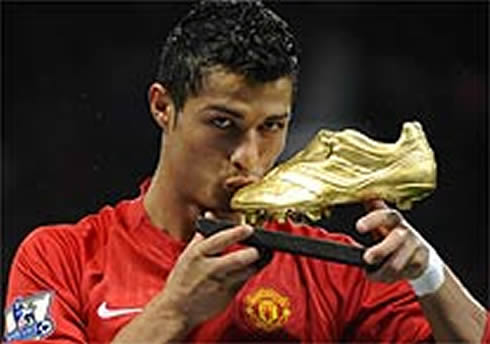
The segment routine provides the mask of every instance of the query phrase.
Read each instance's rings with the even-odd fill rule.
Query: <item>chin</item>
[[[217,215],[220,214],[232,214],[233,212],[231,208],[230,209],[229,204],[224,204],[226,205],[221,204],[210,207],[207,208],[207,209]]]

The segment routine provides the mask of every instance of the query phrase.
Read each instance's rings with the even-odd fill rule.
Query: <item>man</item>
[[[485,311],[473,300],[433,250],[399,214],[378,201],[369,203],[372,211],[358,221],[358,230],[364,233],[373,232],[383,227],[389,231],[383,240],[366,251],[365,260],[370,264],[391,256],[377,272],[368,276],[362,269],[276,252],[270,263],[261,269],[255,264],[259,258],[258,250],[236,245],[254,231],[246,225],[234,227],[205,239],[195,231],[194,221],[205,214],[220,218],[236,218],[229,207],[230,198],[236,190],[261,177],[271,168],[284,147],[295,94],[298,67],[296,43],[287,26],[279,17],[258,3],[240,2],[205,2],[196,6],[169,35],[162,52],[157,80],[149,89],[150,111],[163,132],[160,159],[153,177],[142,185],[140,197],[106,208],[73,224],[40,227],[25,239],[18,251],[11,270],[6,311],[6,341],[42,339],[48,342],[99,342],[130,343],[268,341],[328,342],[345,341],[411,342],[428,340],[478,342],[482,336],[485,324]],[[287,221],[283,224],[270,222],[267,229],[354,244],[351,238]]]

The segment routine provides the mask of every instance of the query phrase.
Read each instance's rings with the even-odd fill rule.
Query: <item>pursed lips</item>
[[[254,175],[251,175],[247,176],[233,176],[226,179],[224,183],[224,188],[232,194],[233,194],[239,189],[245,186],[258,181],[261,177]]]

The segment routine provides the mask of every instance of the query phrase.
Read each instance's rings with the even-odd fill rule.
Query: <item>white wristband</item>
[[[441,286],[445,280],[444,263],[435,250],[429,245],[429,250],[428,265],[424,272],[420,276],[415,279],[408,281],[412,287],[416,295],[419,297],[436,292]]]

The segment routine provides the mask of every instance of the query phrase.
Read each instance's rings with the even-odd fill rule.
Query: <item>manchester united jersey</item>
[[[43,339],[47,343],[61,343],[110,342],[120,329],[141,312],[143,307],[165,287],[165,282],[177,259],[185,247],[185,243],[176,240],[151,224],[143,206],[142,195],[134,200],[123,201],[114,207],[105,207],[99,213],[85,217],[77,223],[41,227],[33,231],[19,247],[11,269],[5,313],[5,341]],[[408,283],[385,284],[369,281],[361,268],[277,252],[271,262],[245,284],[225,311],[194,329],[187,338],[187,342],[268,342],[289,341],[306,343],[317,342],[348,342],[365,341],[388,342],[414,342],[431,340],[431,330]],[[349,237],[304,225],[288,222],[267,224],[269,230],[349,243],[353,243]]]
[[[490,313],[488,313],[487,316],[487,321],[483,336],[482,341],[483,344],[489,344],[490,342]]]

